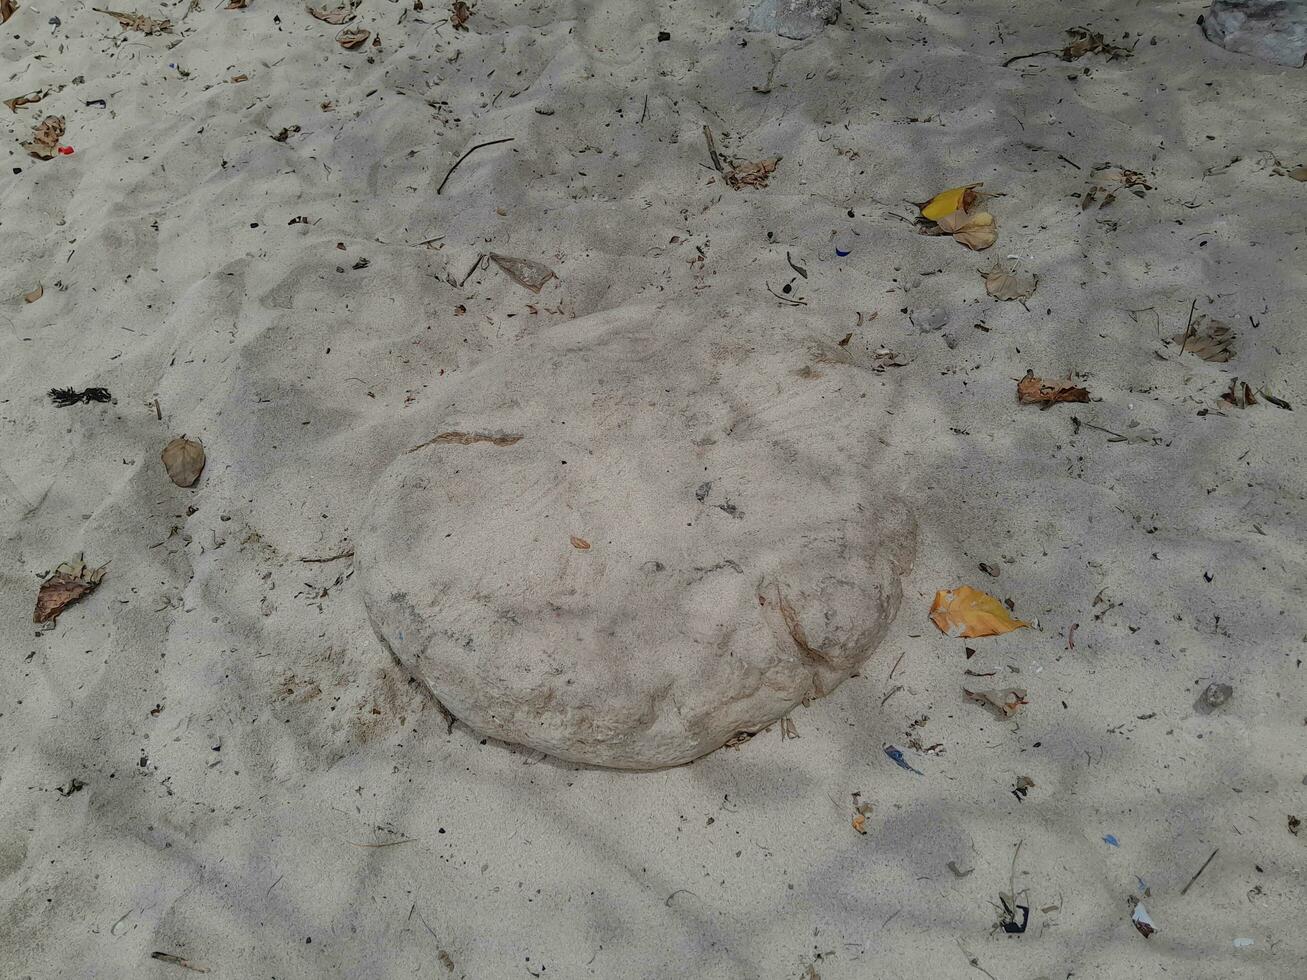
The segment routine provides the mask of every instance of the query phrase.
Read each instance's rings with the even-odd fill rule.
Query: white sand
[[[1218,400],[1235,374],[1302,408],[1305,185],[1271,173],[1272,160],[1301,164],[1303,73],[1224,53],[1200,37],[1197,2],[1087,6],[969,2],[846,5],[839,23],[806,44],[744,34],[733,4],[478,5],[465,34],[451,31],[444,8],[365,0],[359,20],[383,46],[345,53],[297,4],[253,0],[247,11],[167,9],[179,33],[145,39],[79,3],[27,0],[0,32],[4,98],[66,86],[6,119],[12,166],[1,183],[3,662],[0,734],[0,976],[185,977],[159,950],[230,977],[979,977],[960,944],[994,977],[1302,977],[1303,846],[1285,818],[1306,814],[1301,416],[1266,405],[1234,410]],[[637,305],[673,307],[740,345],[758,315],[826,340],[809,359],[837,405],[863,390],[882,434],[877,470],[917,505],[923,539],[899,618],[866,672],[793,716],[799,739],[775,730],[680,769],[645,775],[581,769],[453,730],[389,659],[369,628],[350,561],[301,562],[348,552],[377,474],[416,441],[453,377],[544,328]],[[981,256],[884,216],[949,185],[979,180],[998,192],[999,245]],[[1039,628],[974,643],[973,660],[925,619],[934,590],[967,583],[1011,599]],[[77,552],[110,565],[103,586],[45,630],[29,621],[39,575]],[[1157,330],[1179,332],[1194,301],[1240,334],[1229,365],[1158,354]],[[1001,61],[1056,45],[1074,23],[1143,35],[1132,59]],[[1078,370],[1100,402],[1040,410],[1015,404],[1013,383],[1029,367],[1048,377]],[[703,124],[739,158],[784,157],[768,188],[733,193],[707,168]],[[1011,253],[1042,278],[1029,310],[988,300],[975,270]],[[960,696],[966,666],[1029,689],[1030,705],[1004,724]],[[1107,162],[1144,172],[1156,189],[1081,214],[1089,168]],[[193,491],[169,484],[157,454],[181,432],[203,440],[210,464]],[[560,277],[535,298],[491,267],[461,279],[490,250],[545,261]],[[46,112],[64,114],[74,155],[36,162],[17,147]],[[993,935],[998,896],[1013,884],[1033,910],[1024,936]],[[106,385],[116,403],[54,408],[46,389]],[[1160,444],[1117,443],[1072,418],[1122,433],[1133,419],[1160,432]],[[1191,706],[1209,680],[1234,684],[1232,701],[1206,717]],[[901,311],[946,308],[954,350]],[[1158,933],[1146,941],[1129,923],[1140,876]],[[786,307],[767,294],[791,279],[784,252],[810,271]],[[913,360],[880,375],[865,366],[882,343]],[[450,164],[473,143],[511,136],[514,142],[476,151],[434,195]],[[875,805],[863,837],[850,828],[854,792]],[[855,365],[819,362],[849,330]],[[852,255],[834,260],[830,235],[856,225]],[[897,769],[881,750],[892,742],[924,776]],[[1020,775],[1037,784],[1023,803],[1009,792]],[[1220,852],[1187,894],[1180,891],[1216,847]]]

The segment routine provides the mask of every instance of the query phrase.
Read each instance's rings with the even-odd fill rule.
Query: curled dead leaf
[[[61,563],[55,570],[40,586],[33,616],[33,623],[43,623],[56,620],[63,609],[95,590],[104,576],[107,565],[92,569],[86,565],[80,554],[76,561]]]
[[[489,258],[513,280],[534,293],[539,293],[544,284],[550,279],[555,277],[553,270],[542,264],[528,259],[491,253]]]
[[[29,142],[21,144],[23,149],[27,150],[30,155],[36,158],[46,160],[53,158],[56,154],[59,146],[59,142],[65,131],[64,117],[50,115],[46,117],[34,127],[32,138]]]
[[[1021,404],[1041,404],[1045,409],[1058,402],[1089,402],[1089,393],[1086,388],[1077,386],[1070,380],[1046,380],[1034,376],[1033,371],[1028,369],[1026,375],[1017,382],[1017,397]]]
[[[206,458],[202,445],[183,436],[174,439],[165,447],[160,456],[171,480],[180,487],[190,487],[196,482],[205,465]]]
[[[330,24],[338,26],[346,23],[354,17],[353,5],[331,9],[316,8],[311,6],[306,8],[308,13],[315,18]]]
[[[248,0],[228,0],[224,8],[230,10],[247,8],[248,4]]]
[[[967,586],[962,586],[955,589],[938,591],[930,611],[930,618],[941,631],[952,637],[964,637],[969,638],[1001,635],[1023,627],[1029,627],[1028,623],[1013,618],[1006,607],[995,597]]]
[[[450,22],[455,30],[468,30],[466,25],[473,11],[464,0],[454,0],[450,9]]]
[[[372,34],[369,30],[361,28],[343,29],[337,34],[335,39],[340,46],[348,50],[356,49],[363,45]]]
[[[1011,717],[1023,706],[1029,703],[1026,698],[1027,693],[1026,689],[1012,688],[978,691],[962,688],[966,697],[993,709],[998,716],[1004,718]]]
[[[979,199],[975,188],[983,186],[983,181],[943,191],[936,195],[928,202],[919,206],[922,218],[935,223],[945,216],[959,210],[965,212]]]
[[[570,536],[570,543],[576,550],[591,550],[591,544],[585,539],[575,536]]]
[[[102,13],[115,19],[124,29],[142,32],[148,36],[161,33],[172,32],[171,21],[166,19],[153,19],[138,13],[119,12],[100,8],[92,8],[94,12]]]
[[[1229,390],[1222,394],[1221,399],[1237,408],[1244,409],[1259,402],[1247,382],[1240,383],[1236,377],[1231,382]]]
[[[1038,282],[1038,277],[1031,273],[1019,273],[1014,270],[1008,270],[997,262],[990,270],[981,273],[985,281],[987,295],[1000,300],[1023,300],[1029,298],[1034,292]]]
[[[23,294],[23,298],[24,302],[30,304],[35,302],[42,298],[44,290],[43,285],[39,284],[34,290]]]
[[[736,162],[723,172],[723,178],[731,188],[738,191],[746,187],[762,188],[767,186],[769,175],[775,171],[779,162],[779,157],[755,162]]]
[[[18,108],[39,103],[46,97],[49,91],[39,90],[28,94],[5,100],[4,104],[10,108],[11,112],[16,113]]]
[[[1087,54],[1103,54],[1110,60],[1128,57],[1133,53],[1133,48],[1129,49],[1106,42],[1103,33],[1093,32],[1084,27],[1074,27],[1065,32],[1071,40],[1058,54],[1063,61],[1074,61]]]
[[[12,0],[0,0],[0,24],[7,22],[18,9],[18,5]]]

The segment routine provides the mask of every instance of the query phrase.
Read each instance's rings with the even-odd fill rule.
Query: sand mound
[[[842,423],[806,392],[823,381],[796,378],[793,359],[715,340],[695,326],[647,314],[577,322],[468,376],[453,397],[456,407],[433,424],[431,439],[403,454],[382,478],[359,548],[368,608],[378,631],[404,665],[456,715],[480,732],[579,762],[640,770],[680,764],[775,721],[802,700],[832,691],[871,655],[899,604],[899,574],[910,557],[914,534],[905,514],[868,480],[864,463],[870,434],[851,452]]]

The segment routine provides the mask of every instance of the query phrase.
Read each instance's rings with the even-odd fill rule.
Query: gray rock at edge
[[[841,11],[841,0],[760,0],[749,12],[747,27],[750,31],[774,33],[790,39],[803,40],[820,33],[827,25],[835,23]]]
[[[801,700],[826,694],[859,669],[876,648],[900,603],[900,580],[916,548],[913,522],[868,466],[879,443],[846,366],[796,373],[820,339],[796,337],[792,324],[734,317],[715,325],[669,310],[627,309],[565,323],[455,379],[413,443],[444,432],[466,433],[402,453],[379,480],[356,547],[366,606],[375,629],[400,662],[458,718],[478,732],[580,763],[647,770],[684,763],[786,716]]]
[[[1202,19],[1202,29],[1208,39],[1230,51],[1250,55],[1289,67],[1302,67],[1307,59],[1307,0],[1214,0]]]

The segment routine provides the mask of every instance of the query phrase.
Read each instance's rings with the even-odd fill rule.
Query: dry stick
[[[1185,352],[1185,348],[1193,321],[1193,317],[1196,306],[1196,296],[1192,303],[1185,329],[1182,336],[1182,344],[1179,352],[1181,355]]]
[[[415,841],[411,838],[403,838],[396,840],[387,842],[375,843],[359,843],[351,841],[345,841],[353,846],[361,848],[382,848],[404,844]]]
[[[705,124],[703,130],[709,153],[713,164],[716,170],[720,173],[724,173],[724,169],[722,163],[715,146],[715,141],[711,130],[707,124]]]
[[[155,951],[151,953],[151,957],[156,960],[174,965],[190,971],[205,974],[210,972],[207,968],[193,964],[184,958],[168,953],[160,951]]]
[[[644,99],[642,114],[637,124],[638,125],[643,123],[647,113],[648,100],[648,96],[646,92]]]
[[[1012,57],[1002,63],[1002,67],[1007,67],[1018,61],[1043,55],[1050,54],[1058,54],[1058,50],[1044,50]]]
[[[354,556],[354,550],[350,549],[346,551],[335,555],[324,557],[311,557],[297,559],[302,563],[328,563]]]
[[[473,146],[467,151],[453,164],[436,190],[438,196],[442,191],[449,178],[462,162],[475,151],[482,148],[512,141],[516,138],[509,137],[490,141]]]
[[[795,300],[777,293],[771,288],[769,283],[765,283],[767,290],[777,299],[794,306],[804,306],[809,304],[804,300]]]
[[[478,255],[472,266],[465,275],[459,282],[459,288],[462,288],[467,280],[477,269],[485,256],[485,253],[478,253]]]
[[[1181,897],[1185,894],[1215,857],[1219,851],[1217,847],[1211,854],[1186,885],[1181,889],[1180,893]]]

